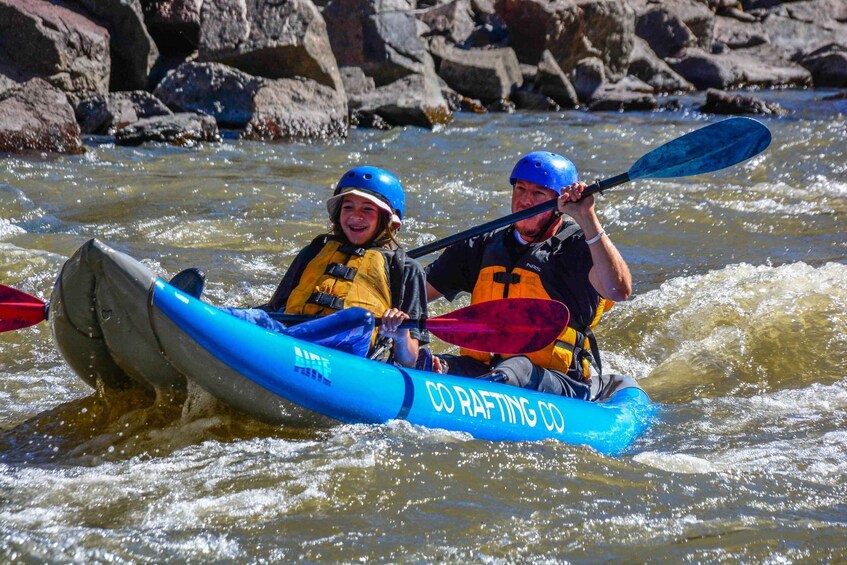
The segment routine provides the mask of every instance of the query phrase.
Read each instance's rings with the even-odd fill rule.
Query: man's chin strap
[[[533,237],[531,241],[527,241],[527,244],[531,244],[548,239],[551,236],[544,237],[547,233],[554,224],[554,223],[560,219],[562,214],[557,210],[552,213],[550,218],[540,231],[538,232],[541,236]],[[522,239],[526,240],[526,238],[523,234],[519,234]],[[545,239],[540,239],[542,236]]]

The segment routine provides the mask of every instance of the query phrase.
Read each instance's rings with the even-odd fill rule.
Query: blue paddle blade
[[[648,178],[674,178],[700,174],[714,171],[729,167],[755,156],[767,148],[771,140],[771,134],[768,128],[760,122],[751,118],[735,117],[699,129],[667,143],[646,154],[633,165],[628,172],[629,179]]]

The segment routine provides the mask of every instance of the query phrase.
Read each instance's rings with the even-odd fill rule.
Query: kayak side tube
[[[166,333],[174,338],[161,343],[164,354],[182,373],[223,402],[241,412],[272,423],[291,423],[290,417],[271,407],[284,399],[313,412],[318,421],[328,418],[348,423],[383,423],[393,419],[404,419],[415,425],[469,433],[473,437],[490,440],[525,441],[556,439],[567,443],[588,445],[602,453],[617,454],[627,449],[648,426],[654,405],[632,379],[601,402],[590,402],[530,391],[503,384],[401,368],[305,342],[246,322],[185,294],[159,279],[154,283],[151,317],[159,335]],[[209,363],[230,368],[221,379],[222,370],[209,370]],[[205,353],[198,356],[198,345]]]

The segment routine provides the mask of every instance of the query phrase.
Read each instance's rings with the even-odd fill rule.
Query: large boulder
[[[153,93],[175,111],[199,112],[210,115],[222,126],[244,130],[242,134],[244,138],[261,140],[317,138],[322,139],[345,137],[347,133],[347,100],[342,88],[342,92],[308,79],[269,79],[250,75],[219,63],[186,62],[166,76]]]
[[[139,0],[75,0],[91,15],[105,25],[110,33],[110,52],[111,58],[110,91],[130,90],[144,90],[153,86],[149,81],[150,74],[159,57],[158,49],[146,28]]]
[[[610,80],[619,80],[625,76],[635,39],[634,11],[626,0],[587,0],[577,2],[583,13],[584,34],[576,52],[551,50],[564,71],[586,56],[598,56],[605,65],[607,76]]]
[[[200,33],[200,16],[203,0],[141,0],[145,24],[150,34],[163,51],[183,53],[188,53],[194,50],[199,43]]]
[[[25,0],[0,0],[0,63],[16,68],[28,77],[41,77],[63,91],[75,102],[93,95],[108,92],[110,76],[110,36],[107,29],[60,2],[53,2]]]
[[[495,7],[497,13],[507,24],[509,31],[509,44],[515,51],[521,62],[534,65],[538,63],[544,51],[549,50],[563,71],[569,74],[585,57],[597,57],[602,61],[610,79],[617,80],[624,76],[634,41],[634,12],[626,0],[496,0]]]
[[[308,79],[288,79],[264,80],[254,96],[253,103],[253,113],[242,136],[247,139],[264,140],[333,139],[346,137],[348,130],[347,100],[345,95],[332,88]]]
[[[824,15],[814,19],[799,19],[791,16],[797,12],[785,9],[768,14],[762,21],[762,26],[769,38],[771,44],[783,52],[787,58],[797,58],[833,43],[844,43],[847,36],[847,25]],[[828,4],[821,3],[817,5],[822,9]]]
[[[343,87],[337,64],[330,45],[325,21],[315,5],[309,0],[278,0],[270,3],[260,0],[205,0],[202,6],[200,33],[199,59],[208,62],[219,62],[253,75],[272,79],[302,77],[343,92]]]
[[[551,99],[561,108],[572,108],[578,104],[579,100],[575,90],[571,82],[555,60],[549,51],[545,51],[542,55],[542,57],[538,64],[535,80],[535,84],[538,92]]]
[[[388,126],[399,126],[410,125],[429,128],[448,123],[452,118],[452,113],[442,93],[438,78],[430,60],[423,73],[410,74],[390,84],[377,87],[371,77],[367,77],[360,68],[350,67],[344,69],[345,88],[349,99],[348,103],[351,114],[356,116],[360,125],[367,123],[384,123]],[[379,121],[373,120],[372,116],[377,116]]]
[[[452,0],[446,3],[441,4],[417,13],[417,18],[428,26],[430,35],[441,35],[448,39],[451,43],[459,45],[465,43],[474,31],[476,26],[473,9],[470,0]]]
[[[673,69],[700,90],[714,88],[722,90],[745,87],[764,87],[807,86],[811,84],[811,74],[801,66],[782,59],[765,45],[747,49],[737,50],[724,54],[716,55],[697,49],[687,49],[679,59],[668,60]]]
[[[496,13],[505,23],[508,28],[509,45],[515,52],[520,62],[534,66],[538,63],[554,38],[564,38],[566,30],[571,30],[570,36],[574,36],[562,47],[566,49],[575,46],[579,41],[581,11],[574,0],[496,0],[494,6]],[[563,70],[570,73],[572,66]]]
[[[74,154],[84,152],[79,128],[74,117],[74,112],[65,94],[42,79],[34,78],[18,86],[0,93],[0,152],[21,152],[31,150]]]
[[[664,6],[659,6],[651,9],[637,18],[635,30],[637,35],[647,41],[651,49],[659,56],[663,58],[675,55],[684,48],[697,46],[697,37],[688,27],[679,15],[672,12]]]
[[[518,60],[512,48],[490,49],[460,49],[443,43],[441,46],[434,50],[434,54],[439,61],[438,74],[451,88],[468,97],[478,99],[486,104],[508,98],[511,93],[523,84],[523,77]]]
[[[628,70],[629,74],[639,79],[652,87],[658,93],[665,93],[682,92],[694,90],[694,86],[677,73],[653,52],[645,40],[636,38]]]
[[[81,102],[75,109],[76,119],[83,133],[93,134],[110,135],[114,133],[116,129],[149,117],[173,114],[163,103],[150,93],[141,90],[133,91],[112,92],[105,95],[97,95]]]
[[[751,47],[763,44],[769,43],[769,37],[763,26],[760,22],[742,22],[735,18],[718,16],[715,18],[714,37],[715,41],[732,49],[738,49]]]
[[[715,15],[705,2],[698,0],[665,0],[659,3],[633,1],[637,15],[636,33],[648,41],[658,55],[667,56],[659,46],[663,44],[673,52],[674,42],[676,50],[686,47],[698,47],[708,50],[712,45]]]
[[[410,74],[424,73],[427,53],[426,42],[420,37],[426,26],[415,18],[414,4],[400,0],[332,0],[322,12],[327,23],[332,48],[339,65],[343,67],[359,67],[380,86],[392,83]]]
[[[847,87],[847,47],[843,44],[829,44],[807,55],[801,57],[798,62],[811,72],[813,77],[813,82],[816,87]],[[847,43],[847,37],[844,42]]]
[[[240,129],[246,127],[253,115],[253,100],[262,82],[261,79],[219,63],[208,63],[186,62],[168,74],[154,90],[154,95],[172,109],[179,112],[200,112],[210,115],[223,127],[236,128]]]

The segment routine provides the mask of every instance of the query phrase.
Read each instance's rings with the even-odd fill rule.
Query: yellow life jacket
[[[392,306],[392,294],[387,271],[385,250],[374,248],[367,249],[344,245],[338,241],[329,239],[305,267],[300,275],[298,283],[291,291],[285,304],[285,312],[291,314],[326,315],[341,309],[355,306],[364,308],[373,313],[375,317],[379,317]]]
[[[566,302],[563,297],[548,289],[556,289],[555,284],[552,280],[545,286],[543,277],[549,273],[543,266],[550,253],[550,246],[545,242],[531,245],[516,263],[510,259],[505,249],[503,237],[515,237],[510,230],[506,230],[486,246],[481,269],[471,295],[472,304],[503,298],[529,298],[552,299]],[[584,327],[573,319],[553,343],[540,350],[526,355],[536,365],[570,374],[575,377],[589,379],[592,355],[599,357],[592,331],[599,322],[604,312],[612,308],[613,302],[600,297],[592,319]],[[467,355],[490,365],[493,357],[491,353],[462,349],[460,354]],[[573,229],[565,229],[553,237],[561,240],[573,234]],[[511,269],[503,266],[512,264]],[[501,358],[512,356],[503,354]]]

